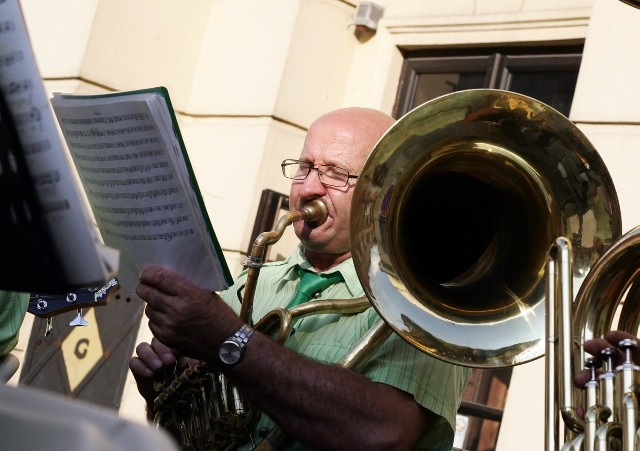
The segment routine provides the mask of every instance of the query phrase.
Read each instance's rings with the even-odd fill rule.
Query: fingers
[[[637,345],[640,345],[638,342],[638,337],[626,332],[622,331],[610,331],[605,333],[604,337],[610,344],[620,348],[620,342],[625,339],[631,339],[636,341]],[[634,362],[640,363],[640,349],[636,349],[632,351],[631,357]]]
[[[584,370],[580,372],[574,377],[574,383],[576,387],[580,387],[580,388],[584,387],[591,378],[591,372],[588,370]]]
[[[139,376],[147,378],[152,377],[168,368],[174,367],[177,359],[175,353],[169,348],[154,338],[151,343],[140,343],[136,348],[136,357],[133,357],[130,362],[130,368],[134,376]]]
[[[210,360],[215,352],[216,345],[238,329],[241,322],[236,313],[214,293],[200,288],[168,270],[157,267],[146,267],[140,272],[136,293],[142,300],[146,301],[145,314],[149,320],[149,331],[163,343],[187,356],[203,360]],[[150,364],[154,361],[150,358],[144,361],[150,369],[155,370]],[[157,358],[163,358],[160,353]]]
[[[585,351],[599,359],[602,360],[602,351],[607,348],[613,350],[612,360],[616,365],[624,362],[625,354],[620,346],[620,342],[625,339],[632,339],[638,341],[637,337],[629,333],[622,331],[610,331],[604,334],[604,338],[600,338],[589,340],[584,344]],[[640,362],[640,350],[636,349],[632,351],[631,357],[634,362]]]
[[[608,349],[611,354],[611,362],[614,367],[621,364],[625,361],[625,354],[620,348],[620,342],[625,339],[633,339],[637,341],[637,337],[629,333],[622,331],[610,331],[604,334],[604,338],[598,338],[586,341],[584,345],[584,350],[593,356],[595,361],[600,364],[609,358],[603,354],[603,350]],[[574,377],[575,386],[582,387],[591,379],[591,372],[588,370],[583,370]],[[632,351],[632,360],[637,363],[640,362],[640,350],[637,349]]]
[[[157,394],[154,382],[158,377],[166,372],[166,369],[175,366],[175,354],[167,347],[154,338],[151,343],[140,343],[136,348],[136,356],[130,358],[129,367],[136,382],[139,391],[148,404],[152,403]]]
[[[584,350],[595,357],[595,358],[600,359],[602,350],[609,348],[609,349],[614,348],[614,353],[617,357],[617,349],[607,340],[603,338],[599,338],[586,341],[584,345]]]
[[[144,269],[140,276],[140,280],[135,290],[136,294],[150,306],[154,309],[160,312],[165,312],[166,308],[165,301],[166,303],[165,294],[158,286],[154,284],[154,278],[143,277],[144,273]]]
[[[611,343],[617,346],[619,342],[626,338],[635,339],[637,340],[637,337],[629,333],[624,331],[613,330],[605,333],[604,337]]]
[[[170,271],[164,268],[152,266],[148,266],[143,268],[139,275],[139,281],[144,284],[154,286],[170,294],[168,290],[170,290],[173,284],[178,278],[178,276]]]
[[[175,274],[168,270],[158,267],[146,267],[139,273],[139,281],[135,291],[137,295],[149,305],[153,306],[154,309],[164,313],[166,310],[168,298],[177,294],[178,281],[180,278]]]
[[[158,267],[145,267],[139,275],[139,281],[135,290],[137,295],[143,300],[154,310],[162,314],[174,314],[175,310],[181,308],[176,301],[192,303],[192,299],[199,299],[203,297],[210,298],[211,293],[201,289],[192,284],[185,279],[166,269]]]
[[[175,309],[180,307],[176,301],[176,296],[183,290],[183,286],[188,283],[180,277],[168,270],[158,267],[145,267],[141,272],[139,276],[139,282],[135,290],[137,295],[146,302],[145,314],[154,325],[161,328],[165,327],[167,318],[177,318]]]
[[[191,290],[195,287],[179,275],[165,268],[152,266],[144,267],[139,275],[139,282],[145,287],[152,287],[169,296],[175,296],[182,292]]]

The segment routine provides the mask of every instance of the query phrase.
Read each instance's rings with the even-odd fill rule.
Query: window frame
[[[579,70],[582,57],[583,45],[574,45],[570,46],[526,47],[496,47],[465,49],[435,49],[403,52],[404,61],[399,80],[397,95],[392,114],[397,119],[412,109],[419,77],[423,74],[430,74],[454,72],[465,73],[480,72],[484,69],[485,79],[483,88],[508,89],[514,74],[521,71],[547,71],[552,69],[565,70]]]

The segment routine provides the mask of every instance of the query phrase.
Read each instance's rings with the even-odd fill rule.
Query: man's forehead
[[[341,167],[352,170],[361,167],[365,160],[368,153],[364,153],[359,149],[352,147],[343,147],[338,149],[334,146],[319,147],[317,152],[303,152],[299,159],[315,166],[322,165],[328,165]]]

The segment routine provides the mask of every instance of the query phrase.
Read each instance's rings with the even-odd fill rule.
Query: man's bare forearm
[[[231,381],[259,408],[268,415],[289,435],[296,440],[320,449],[409,449],[423,433],[430,420],[429,413],[414,401],[411,396],[391,386],[375,383],[352,370],[309,360],[279,345],[264,335],[255,333],[242,362],[228,373]]]

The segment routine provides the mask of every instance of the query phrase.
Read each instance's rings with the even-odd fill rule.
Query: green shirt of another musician
[[[359,372],[374,382],[388,384],[413,395],[418,403],[440,417],[415,448],[432,451],[452,449],[457,409],[470,374],[469,369],[449,364],[426,355],[405,342],[401,337],[393,334],[373,355]],[[372,307],[362,313],[350,315],[326,314],[304,318],[295,322],[295,333],[286,341],[285,346],[312,359],[326,363],[336,363],[380,317]],[[307,269],[311,268],[303,253],[302,245],[285,261],[267,264],[262,268],[256,289],[253,317],[255,323],[267,313],[277,307],[284,307],[294,297],[299,283],[298,266]],[[332,273],[339,270],[345,281],[326,288],[317,299],[345,299],[363,296],[364,292],[357,277],[352,259],[348,259],[327,272]],[[224,300],[235,308],[239,308],[236,291],[245,281],[247,273],[242,273],[233,286],[221,294]],[[274,422],[263,414],[255,430],[254,439],[258,443],[262,436],[274,427]],[[293,449],[306,449],[297,444]]]
[[[28,293],[15,292],[11,291],[0,291],[0,356],[6,355],[14,349],[18,341],[19,331],[24,319],[28,305]]]

